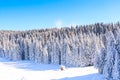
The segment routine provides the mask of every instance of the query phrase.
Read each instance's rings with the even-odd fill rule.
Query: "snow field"
[[[8,61],[2,58],[0,58],[0,80],[104,80],[103,76],[99,74],[98,73],[97,69],[96,69],[93,67],[80,68],[76,67],[71,68],[67,68],[63,71],[60,70],[60,66],[59,65],[43,64],[38,64],[34,63],[31,61]]]

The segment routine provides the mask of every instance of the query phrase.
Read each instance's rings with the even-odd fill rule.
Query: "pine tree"
[[[105,60],[106,56],[106,52],[105,48],[101,48],[100,54],[99,57],[100,55],[99,59],[100,59],[98,66],[99,73],[103,74],[103,69],[106,61]]]
[[[113,80],[120,80],[120,55],[117,51],[115,55],[114,67],[113,65],[112,76]]]
[[[114,65],[115,55],[117,51],[115,48],[115,41],[114,36],[112,32],[109,32],[107,36],[109,36],[108,39],[107,50],[106,59],[104,60],[106,60],[104,68],[103,73],[106,79],[108,79],[112,78],[112,70]]]
[[[120,34],[119,36],[120,33],[118,33],[117,38],[116,45],[116,49],[117,51],[115,55],[115,59],[113,69],[112,75],[114,80],[120,80]]]

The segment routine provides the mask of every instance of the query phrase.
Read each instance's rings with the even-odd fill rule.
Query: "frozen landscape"
[[[0,0],[0,80],[120,80],[120,9],[120,0]]]
[[[0,80],[103,80],[104,78],[107,80],[120,80],[120,66],[119,68],[120,60],[120,24],[119,22],[115,24],[104,24],[100,23],[92,25],[80,27],[76,27],[56,29],[37,30],[25,31],[0,31],[0,58],[1,56],[0,63]],[[64,71],[60,71],[60,65],[68,66],[67,67]]]
[[[103,76],[98,73],[97,69],[96,69],[93,67],[87,67],[81,68],[75,67],[71,68],[67,68],[63,71],[62,72],[59,68],[61,67],[59,65],[45,64],[39,64],[29,61],[10,61],[3,58],[0,58],[0,80],[104,80]]]

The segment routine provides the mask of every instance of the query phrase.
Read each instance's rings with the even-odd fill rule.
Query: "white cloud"
[[[57,20],[55,23],[55,25],[57,28],[61,28],[62,26],[62,21],[61,20]]]
[[[70,26],[76,27],[76,24],[73,22],[72,22],[69,24],[62,24],[64,23],[60,20],[56,20],[58,21],[55,21],[54,25],[55,23],[55,27],[59,28],[64,27],[72,27]]]

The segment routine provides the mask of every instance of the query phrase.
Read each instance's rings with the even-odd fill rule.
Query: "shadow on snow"
[[[32,61],[22,60],[24,61],[12,61],[1,58],[0,57],[0,62],[1,62],[6,65],[14,67],[20,69],[30,70],[37,71],[50,70],[58,70],[60,67],[60,65],[56,65],[52,64],[54,65],[50,64],[39,64]]]
[[[98,73],[93,73],[95,74],[91,74],[79,76],[71,77],[67,77],[59,79],[60,80],[104,80],[104,79],[102,75]],[[57,79],[53,79],[51,80],[55,80]]]

